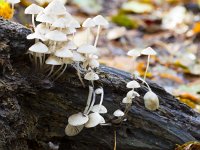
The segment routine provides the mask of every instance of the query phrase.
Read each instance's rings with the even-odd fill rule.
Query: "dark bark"
[[[78,135],[74,137],[69,137],[65,136],[64,129],[67,123],[67,117],[76,112],[83,110],[86,102],[88,92],[88,88],[83,88],[78,78],[74,69],[69,67],[61,78],[55,82],[46,78],[44,73],[39,73],[35,71],[25,53],[32,42],[26,40],[26,35],[30,33],[30,30],[18,24],[0,19],[0,58],[1,62],[0,91],[0,150],[25,150],[29,149],[38,150],[43,150],[48,149],[48,142],[51,141],[55,143],[59,143],[61,150],[71,149],[72,150],[104,150],[113,149],[114,130],[117,130],[117,150],[170,150],[174,148],[176,144],[181,144],[189,141],[200,140],[200,115],[184,104],[180,103],[177,99],[168,93],[162,88],[156,84],[148,81],[153,91],[159,96],[160,104],[159,110],[152,112],[145,109],[142,97],[147,90],[143,87],[137,91],[142,95],[134,101],[132,108],[128,114],[127,121],[120,126],[115,124],[111,126],[98,127],[90,129],[85,129]],[[100,76],[100,80],[94,83],[96,87],[103,86],[105,93],[104,105],[108,108],[109,112],[105,117],[108,122],[113,122],[112,114],[117,108],[125,109],[121,102],[127,91],[125,84],[132,79],[130,74],[113,68],[102,66],[98,71]]]

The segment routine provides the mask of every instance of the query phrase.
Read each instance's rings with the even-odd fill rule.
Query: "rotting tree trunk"
[[[62,77],[58,81],[53,82],[45,78],[45,75],[34,70],[30,63],[28,58],[25,53],[32,42],[26,40],[26,35],[30,33],[30,30],[18,24],[0,19],[0,67],[1,71],[0,78],[0,150],[49,150],[48,142],[59,143],[59,150],[106,150],[113,149],[114,130],[117,130],[117,150],[172,150],[176,144],[181,144],[189,141],[200,140],[200,115],[185,105],[180,102],[156,84],[149,81],[150,86],[155,93],[159,96],[160,102],[160,106],[159,110],[152,112],[145,109],[142,97],[147,90],[143,87],[138,90],[141,95],[139,99],[134,100],[132,108],[128,114],[127,121],[120,126],[115,125],[111,126],[98,127],[90,129],[85,129],[78,135],[74,137],[67,137],[63,131],[67,123],[67,117],[76,112],[83,110],[86,102],[88,92],[88,88],[83,88],[73,68],[69,68]],[[104,105],[108,108],[109,112],[106,116],[106,120],[111,121],[113,111],[119,108],[123,109],[125,107],[120,103],[127,92],[126,83],[131,80],[130,74],[113,68],[102,66],[99,70],[100,80],[95,83],[96,87],[103,86],[105,93]]]

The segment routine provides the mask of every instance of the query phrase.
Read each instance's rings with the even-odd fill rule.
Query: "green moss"
[[[112,17],[112,22],[113,22],[121,26],[124,26],[128,28],[137,28],[138,26],[137,22],[129,18],[126,14],[122,13],[121,13],[117,14],[117,15]]]

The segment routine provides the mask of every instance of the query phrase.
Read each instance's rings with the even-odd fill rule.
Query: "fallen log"
[[[134,101],[131,109],[127,117],[127,121],[119,125],[113,123],[112,126],[100,126],[90,129],[85,129],[78,135],[74,137],[67,137],[64,132],[68,116],[84,109],[88,93],[88,88],[83,88],[78,78],[74,69],[69,67],[61,78],[54,83],[49,79],[43,73],[39,73],[32,67],[26,54],[27,49],[34,42],[26,40],[26,35],[32,32],[22,25],[1,19],[0,20],[0,67],[1,71],[0,78],[0,150],[26,150],[30,149],[37,150],[49,150],[49,142],[59,145],[59,150],[97,150],[99,149],[104,150],[113,149],[114,137],[114,130],[117,134],[117,150],[173,150],[176,144],[182,144],[186,142],[200,140],[200,115],[184,104],[179,102],[176,98],[168,93],[161,87],[150,81],[148,82],[153,91],[158,95],[160,102],[160,109],[152,112],[145,109],[142,97],[146,91],[146,88],[142,87],[138,91],[141,96]],[[131,74],[112,68],[101,66],[99,71],[100,80],[94,84],[96,87],[103,86],[105,93],[104,105],[108,108],[108,113],[105,117],[107,121],[112,122],[112,113],[119,108],[124,109],[124,105],[120,102],[125,96],[127,92],[126,83],[131,80]]]

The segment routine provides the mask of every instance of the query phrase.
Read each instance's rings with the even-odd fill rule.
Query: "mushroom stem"
[[[34,18],[34,14],[32,14],[32,24],[35,31],[35,23]]]
[[[98,40],[99,38],[100,30],[100,28],[101,30],[100,25],[98,25],[97,33],[94,45],[96,48]]]
[[[61,65],[57,71],[51,76],[49,77],[52,78],[62,69],[63,65]]]
[[[147,82],[143,79],[139,77],[136,78],[138,79],[144,83],[145,83],[149,91],[152,91],[150,87]]]
[[[39,67],[41,71],[43,67],[43,65],[42,54],[39,54],[39,59],[40,63]]]
[[[114,150],[116,150],[117,145],[116,136],[116,130],[114,130]]]
[[[49,77],[51,75],[54,69],[54,64],[53,66],[52,64],[51,69],[48,75],[46,76]]]
[[[85,42],[89,43],[90,30],[90,28],[87,28],[87,40],[86,38],[87,41]]]
[[[96,99],[96,95],[94,91],[93,93],[93,97],[92,102],[86,114],[88,115],[89,114],[91,110],[94,105]]]
[[[101,86],[102,91],[101,95],[101,99],[99,104],[98,113],[100,111],[102,103],[103,103],[104,93],[103,88]]]
[[[81,76],[79,68],[79,63],[77,63],[77,74],[81,83],[84,88],[85,88],[85,85]]]
[[[144,81],[146,78],[147,73],[149,66],[150,58],[150,54],[149,56],[148,54],[147,65],[144,76]]]
[[[61,76],[62,76],[65,71],[67,67],[67,64],[65,64],[65,66],[63,70],[53,81],[55,81]]]
[[[35,52],[34,55],[35,67],[37,70],[37,54]]]
[[[11,4],[12,13],[14,13],[14,3]]]
[[[88,110],[92,99],[92,94],[94,90],[93,87],[89,86],[89,92],[86,106],[84,112],[84,114],[87,113]]]

